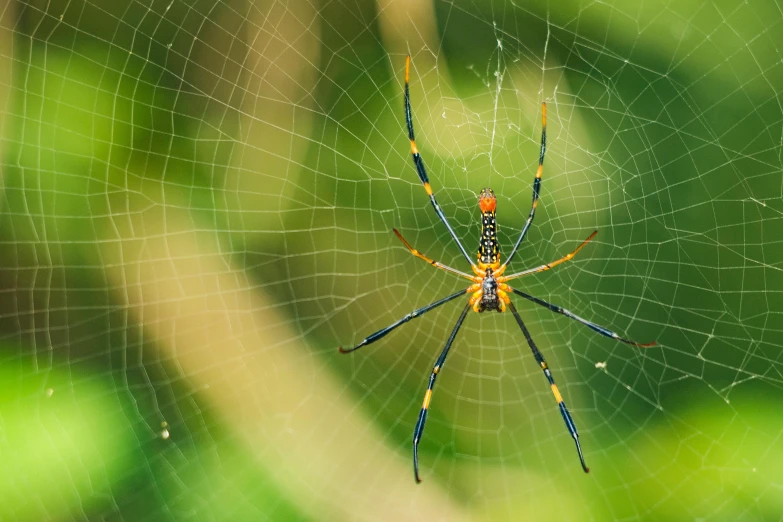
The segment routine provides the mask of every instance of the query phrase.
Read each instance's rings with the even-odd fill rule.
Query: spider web
[[[783,104],[782,10],[778,2],[555,2],[325,2],[8,0],[0,4],[0,145],[3,187],[0,349],[0,517],[12,519],[544,519],[777,519],[783,511],[783,419],[780,415],[783,282]],[[396,227],[416,249],[462,271],[466,261],[430,207],[410,159],[402,106],[404,56],[412,55],[411,92],[416,139],[440,204],[470,253],[478,244],[477,191],[488,185],[497,193],[501,252],[509,253],[529,210],[541,128],[541,102],[547,102],[548,143],[540,202],[533,226],[511,266],[515,271],[559,259],[597,229],[598,236],[571,261],[514,285],[639,342],[658,341],[653,348],[631,348],[521,299],[516,304],[548,362],[578,427],[591,474],[584,475],[549,388],[510,314],[469,314],[437,382],[419,455],[424,484],[413,484],[410,439],[433,363],[454,325],[460,304],[448,303],[347,357],[337,351],[466,284],[412,257],[390,232]]]

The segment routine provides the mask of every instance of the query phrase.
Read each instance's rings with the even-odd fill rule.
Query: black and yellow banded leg
[[[505,282],[524,276],[548,270],[564,262],[570,261],[582,248],[596,236],[598,231],[596,230],[573,251],[565,256],[555,261],[533,268],[525,270],[521,272],[505,276],[498,277],[498,282]]]
[[[437,360],[430,376],[427,389],[419,416],[415,428],[413,436],[413,455],[414,473],[416,482],[420,483],[418,468],[418,445],[421,439],[423,432],[436,378],[443,366],[446,358],[457,334],[467,315],[472,306],[468,303],[464,308],[452,332],[449,337],[443,350]]]
[[[416,145],[412,117],[409,88],[410,66],[410,55],[406,59],[404,98],[405,114],[407,127],[413,160],[419,177],[435,211],[439,218],[447,228],[450,234],[457,244],[467,261],[475,268],[475,264],[468,254],[452,228],[436,199],[429,181],[428,176],[418,149]]]
[[[624,338],[614,332],[574,314],[568,310],[557,305],[554,305],[543,300],[516,289],[510,289],[513,293],[533,302],[550,310],[575,320],[604,336],[620,341],[624,343],[640,347],[648,347],[655,346],[657,342],[645,343],[641,343]]]
[[[339,347],[340,353],[349,353],[355,351],[364,346],[374,343],[398,327],[414,318],[418,317],[431,310],[439,306],[466,294],[471,291],[475,291],[475,285],[473,285],[465,290],[461,290],[428,305],[413,311],[394,323],[374,333],[367,337],[358,344],[351,348],[347,349]]]
[[[586,466],[579,439],[578,433],[574,422],[555,383],[552,375],[543,356],[535,344],[531,336],[512,302],[507,305],[521,329],[537,362],[543,371],[549,383],[554,396],[557,402],[564,421],[575,443],[578,453],[581,465],[585,473],[589,473],[589,468]]]
[[[534,218],[540,195],[541,180],[543,172],[543,166],[546,149],[546,102],[542,103],[542,130],[539,159],[539,163],[534,180],[532,200],[531,210],[519,237],[507,259],[500,269],[501,273],[513,258],[530,227]]]

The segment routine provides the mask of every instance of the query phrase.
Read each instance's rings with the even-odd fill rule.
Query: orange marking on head
[[[542,105],[542,124],[545,128],[546,124],[546,102],[543,102]]]
[[[496,208],[496,198],[483,198],[479,200],[479,205],[482,212],[495,212]]]
[[[485,188],[480,192],[479,197],[479,206],[482,212],[496,212],[496,198],[493,191],[489,188]]]
[[[409,55],[406,58],[405,78],[405,82],[408,83],[409,81],[410,65],[411,59]]]

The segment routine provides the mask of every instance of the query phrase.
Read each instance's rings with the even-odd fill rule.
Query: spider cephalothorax
[[[499,290],[497,281],[494,276],[491,268],[486,270],[486,274],[481,283],[481,297],[477,304],[478,304],[478,312],[491,311],[496,311],[500,312],[505,310],[505,306],[498,294]]]
[[[413,457],[415,480],[420,483],[418,468],[418,445],[424,429],[436,378],[441,370],[458,332],[470,310],[481,312],[494,310],[501,312],[509,309],[522,332],[539,366],[545,375],[567,428],[575,443],[583,470],[588,473],[575,424],[555,383],[551,371],[508,295],[512,293],[579,322],[602,335],[636,346],[651,346],[656,343],[642,344],[623,338],[603,327],[582,318],[563,308],[510,287],[507,282],[516,278],[547,270],[570,259],[596,235],[595,231],[571,253],[558,260],[506,276],[503,275],[531,226],[539,200],[544,158],[546,149],[546,105],[542,103],[542,133],[538,167],[533,184],[533,198],[530,212],[518,238],[505,262],[501,266],[499,245],[497,237],[496,200],[494,192],[487,187],[479,193],[479,206],[482,214],[481,231],[478,253],[478,263],[473,262],[446,218],[436,199],[415,141],[409,91],[410,57],[406,59],[404,103],[408,134],[413,161],[422,184],[437,215],[471,266],[473,275],[432,260],[412,247],[395,228],[394,232],[412,254],[435,267],[471,281],[471,285],[466,289],[454,293],[408,314],[396,322],[372,334],[350,349],[339,348],[341,352],[348,353],[375,342],[406,322],[444,304],[467,294],[471,296],[462,311],[445,345],[432,370],[413,436]]]

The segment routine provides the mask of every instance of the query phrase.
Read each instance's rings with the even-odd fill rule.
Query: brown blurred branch
[[[277,304],[255,286],[245,273],[230,266],[221,254],[214,233],[196,231],[190,214],[158,206],[132,215],[134,231],[144,231],[143,237],[128,235],[120,241],[102,243],[110,268],[106,270],[118,297],[124,300],[131,314],[162,350],[167,351],[191,382],[211,402],[217,415],[246,442],[247,454],[273,474],[279,486],[298,507],[315,519],[461,520],[464,515],[437,486],[435,479],[422,486],[415,486],[409,458],[384,443],[385,435],[357,407],[346,386],[338,382],[297,332],[292,320],[279,313]]]

